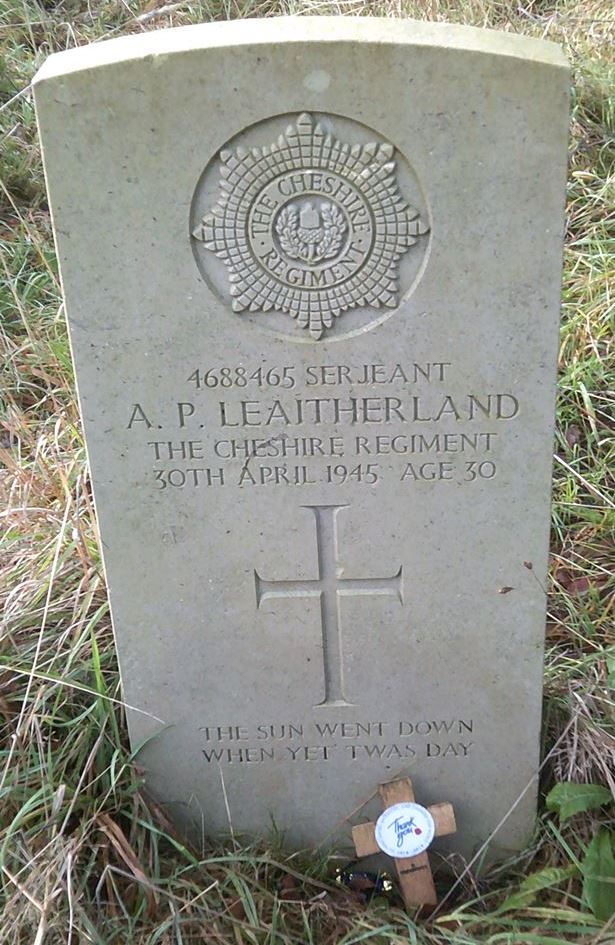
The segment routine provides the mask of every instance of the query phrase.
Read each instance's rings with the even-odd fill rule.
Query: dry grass
[[[186,850],[154,804],[145,802],[127,742],[91,500],[28,83],[48,52],[120,34],[211,19],[293,13],[402,15],[463,22],[543,36],[564,43],[575,65],[555,478],[547,659],[545,679],[544,790],[557,781],[593,782],[615,788],[613,604],[613,439],[611,326],[614,228],[607,209],[613,205],[613,68],[609,60],[615,35],[615,15],[608,0],[529,0],[455,0],[311,3],[284,0],[142,3],[131,0],[0,1],[2,128],[0,202],[2,207],[1,340],[4,355],[0,436],[0,502],[3,536],[0,548],[0,598],[3,609],[0,676],[2,735],[0,778],[0,877],[3,901],[0,941],[17,945],[222,943],[272,945],[379,943],[502,943],[520,945],[573,942],[600,945],[615,942],[615,924],[595,919],[582,894],[577,866],[598,826],[613,827],[606,809],[579,814],[562,824],[543,808],[532,847],[479,880],[468,870],[435,922],[422,924],[403,914],[394,895],[363,904],[357,892],[337,886],[328,860],[282,853],[271,838],[256,848]],[[547,867],[558,869],[536,894],[501,907],[523,878]]]

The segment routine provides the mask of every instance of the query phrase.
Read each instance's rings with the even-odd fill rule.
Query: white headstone
[[[559,47],[534,39],[443,24],[361,19],[301,18],[214,24],[122,38],[51,56],[36,78],[35,95],[80,397],[131,736],[151,789],[176,820],[198,833],[237,831],[264,832],[274,820],[292,844],[350,844],[347,818],[384,780],[410,773],[422,803],[453,801],[460,831],[440,847],[471,851],[523,796],[494,839],[496,852],[521,846],[533,825],[540,730],[542,653],[567,130],[568,69]]]

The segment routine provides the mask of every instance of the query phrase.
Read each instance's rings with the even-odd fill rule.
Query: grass
[[[352,945],[359,942],[476,945],[614,944],[615,920],[600,908],[581,869],[613,828],[613,808],[601,803],[566,818],[544,805],[544,796],[556,782],[594,783],[615,790],[613,602],[613,443],[612,276],[614,252],[613,190],[615,97],[611,56],[615,19],[609,0],[446,0],[320,3],[281,0],[141,3],[136,0],[0,0],[0,93],[2,97],[0,326],[3,355],[2,413],[0,419],[0,596],[3,612],[0,664],[1,757],[0,762],[0,942],[38,945],[219,943],[223,945]],[[31,77],[49,52],[125,33],[214,19],[302,12],[395,15],[463,22],[543,36],[563,43],[574,65],[566,248],[545,680],[543,798],[531,847],[478,878],[472,869],[459,871],[460,880],[433,922],[404,914],[394,892],[363,902],[360,891],[336,884],[332,861],[303,854],[287,855],[273,838],[255,846],[187,850],[155,804],[146,798],[128,745],[90,491],[29,87]],[[608,872],[608,855],[597,869]]]

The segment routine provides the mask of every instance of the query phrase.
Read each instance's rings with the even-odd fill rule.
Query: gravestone
[[[501,822],[493,852],[517,849],[531,832],[535,810],[567,127],[568,70],[561,49],[544,41],[463,27],[404,21],[308,18],[222,23],[126,37],[51,56],[36,77],[35,98],[131,737],[152,793],[192,836],[266,831],[275,823],[292,845],[350,845],[349,819],[383,780],[410,775],[424,804],[450,799],[460,828],[440,849],[470,852]],[[378,816],[377,798],[354,818]]]

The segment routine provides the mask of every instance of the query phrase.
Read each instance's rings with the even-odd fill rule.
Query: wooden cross
[[[425,851],[413,857],[395,858],[394,860],[404,902],[407,909],[425,905],[437,905],[437,897],[427,852]],[[385,809],[402,802],[415,802],[411,779],[405,778],[379,785],[379,792]],[[370,822],[352,827],[352,834],[357,856],[362,857],[382,852],[375,838],[375,823]],[[452,804],[446,802],[433,805],[427,808],[435,823],[435,836],[445,836],[456,832],[455,816]]]

